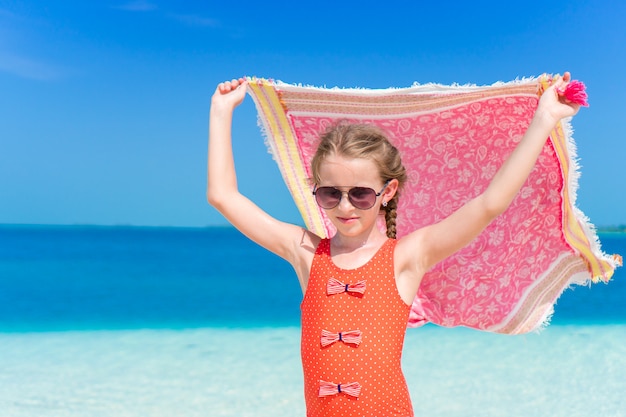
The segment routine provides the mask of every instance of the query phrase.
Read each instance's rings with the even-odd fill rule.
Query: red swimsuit
[[[305,398],[308,417],[327,417],[331,416],[354,417],[370,417],[413,416],[408,390],[401,368],[401,354],[410,308],[401,298],[398,292],[394,276],[393,256],[396,240],[388,239],[370,261],[361,267],[351,270],[345,270],[334,265],[330,255],[330,241],[325,239],[320,242],[315,255],[305,295],[301,306],[302,318],[301,354],[303,363]]]

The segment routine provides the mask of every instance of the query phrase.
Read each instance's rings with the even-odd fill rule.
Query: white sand
[[[196,416],[273,416],[304,416],[299,349],[299,330],[294,328],[249,330],[208,329],[188,330],[157,330],[11,334],[0,334],[0,417]],[[499,336],[462,329],[442,329],[430,327],[409,330],[405,347],[404,368],[412,396],[416,416],[483,416],[626,417],[626,330],[625,326],[552,326],[539,335]]]

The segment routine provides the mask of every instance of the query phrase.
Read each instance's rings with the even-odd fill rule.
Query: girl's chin
[[[362,235],[365,231],[363,224],[357,219],[345,219],[341,220],[337,219],[335,220],[334,225],[337,231],[346,237],[356,237]]]

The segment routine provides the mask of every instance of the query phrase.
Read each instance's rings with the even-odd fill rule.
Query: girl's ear
[[[399,181],[396,179],[391,179],[382,194],[383,200],[383,201],[387,202],[391,200],[395,195],[397,192],[399,185]]]

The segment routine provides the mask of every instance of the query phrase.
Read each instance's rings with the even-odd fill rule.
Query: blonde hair
[[[348,158],[361,158],[373,161],[377,167],[382,181],[386,182],[392,179],[397,179],[399,183],[398,191],[390,201],[382,208],[385,212],[385,217],[388,237],[396,238],[396,228],[397,206],[400,189],[406,181],[407,177],[406,170],[401,161],[400,153],[397,148],[393,146],[381,129],[373,125],[367,124],[357,124],[341,121],[332,125],[321,135],[319,144],[311,163],[313,180],[316,184],[320,183],[319,169],[322,163],[329,155],[336,155]]]

